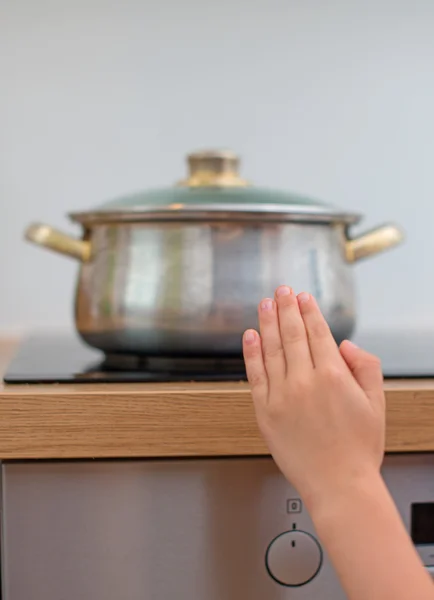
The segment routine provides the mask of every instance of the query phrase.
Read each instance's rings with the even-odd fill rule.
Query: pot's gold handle
[[[25,239],[37,245],[42,246],[53,251],[79,260],[83,262],[89,261],[91,256],[91,247],[90,242],[73,238],[45,224],[31,224],[25,232]]]
[[[390,224],[385,225],[370,231],[356,238],[347,240],[346,245],[346,256],[348,261],[353,263],[363,258],[371,256],[400,244],[404,238],[403,232],[397,226]]]

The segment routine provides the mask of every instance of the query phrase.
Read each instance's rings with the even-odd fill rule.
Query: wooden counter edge
[[[0,459],[68,459],[215,456],[247,456],[267,454],[266,449],[257,428],[248,386],[242,382],[220,383],[151,384],[23,385],[3,386],[0,390]],[[434,451],[434,380],[417,380],[389,380],[385,382],[387,401],[387,452]],[[16,344],[0,342],[0,365],[5,366]]]

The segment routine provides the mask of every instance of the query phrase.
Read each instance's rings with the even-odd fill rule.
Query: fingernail
[[[286,286],[281,286],[276,290],[276,294],[278,297],[286,295],[290,295],[292,290],[291,289],[290,287]]]
[[[345,340],[345,343],[350,346],[356,349],[360,348],[353,342],[349,340]]]
[[[306,293],[307,292],[303,292],[298,295],[298,300],[300,304],[304,304],[308,302],[310,298],[310,294]]]
[[[256,332],[252,330],[247,330],[244,335],[244,339],[247,344],[250,344],[254,342],[256,338]]]
[[[270,299],[266,299],[262,301],[260,305],[261,310],[271,310],[273,307],[273,301]]]

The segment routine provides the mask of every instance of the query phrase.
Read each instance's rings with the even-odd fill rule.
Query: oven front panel
[[[288,484],[269,458],[242,459],[28,463],[7,463],[2,466],[2,556],[4,600],[78,600],[165,600],[176,597],[180,600],[341,600],[345,599],[326,554],[320,546],[310,519],[295,489]],[[387,456],[383,473],[408,529],[412,512],[416,511],[416,531],[425,565],[434,564],[434,550],[429,533],[430,503],[434,501],[434,455]]]

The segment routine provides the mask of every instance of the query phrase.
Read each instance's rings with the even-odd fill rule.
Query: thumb
[[[346,339],[340,346],[339,350],[342,356],[356,380],[368,397],[372,398],[383,391],[383,377],[380,360],[375,356],[361,349],[351,342]]]

